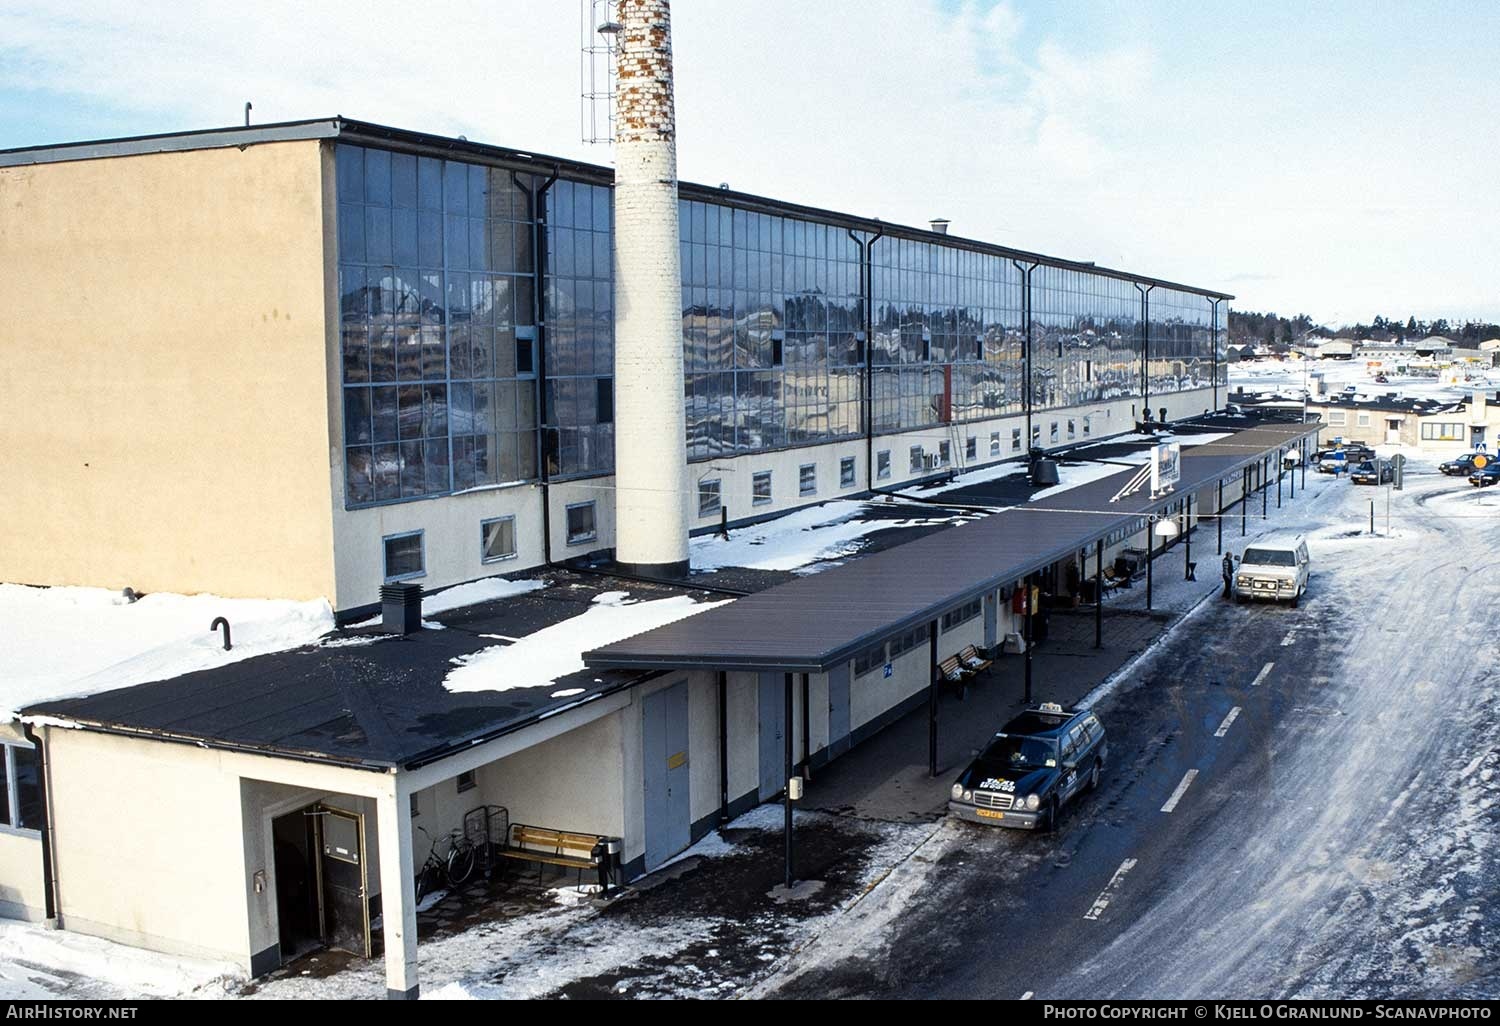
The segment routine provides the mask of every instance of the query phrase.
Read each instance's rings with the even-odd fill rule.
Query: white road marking
[[[1197,775],[1199,771],[1195,768],[1187,771],[1184,777],[1166,803],[1161,809],[1161,813],[1172,813],[1175,808]]]
[[[1288,631],[1287,635],[1282,639],[1281,644],[1284,647],[1292,645],[1294,643],[1296,634],[1296,629],[1294,628]]]
[[[1235,706],[1229,712],[1213,736],[1220,738],[1224,737],[1227,733],[1230,727],[1241,711],[1241,707]]]
[[[1252,687],[1261,685],[1268,676],[1274,666],[1274,662],[1267,662],[1251,683]]]
[[[1109,905],[1114,892],[1118,887],[1126,874],[1136,865],[1137,860],[1132,858],[1124,860],[1084,917],[1087,920],[1097,920]]]
[[[1033,991],[1027,991],[1021,996],[1020,1000],[1028,1000],[1032,998],[1034,993]]]

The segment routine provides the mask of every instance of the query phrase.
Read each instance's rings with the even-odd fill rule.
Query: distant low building
[[[1455,402],[1429,399],[1402,398],[1395,395],[1350,397],[1336,396],[1309,398],[1307,413],[1320,419],[1327,425],[1319,438],[1324,445],[1339,437],[1376,446],[1399,444],[1438,457],[1449,457],[1486,445],[1492,448],[1500,438],[1500,394],[1476,391],[1472,397]]]
[[[1342,338],[1337,338],[1318,345],[1315,351],[1317,357],[1321,358],[1344,359],[1352,359],[1356,352],[1360,350],[1360,343],[1352,339]]]

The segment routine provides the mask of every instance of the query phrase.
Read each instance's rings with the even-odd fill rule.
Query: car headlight
[[[964,795],[964,790],[961,783],[956,783],[952,786],[951,795],[954,800],[961,800]]]
[[[1036,793],[1031,793],[1025,800],[1025,805],[1028,810],[1036,810],[1040,804],[1040,796]]]
[[[965,790],[963,793],[963,800],[966,802],[973,802],[973,792],[969,790]]]

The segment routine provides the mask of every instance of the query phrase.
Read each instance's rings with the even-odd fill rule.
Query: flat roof
[[[788,582],[704,613],[583,654],[587,666],[674,669],[691,667],[778,672],[823,672],[892,635],[932,621],[953,608],[1069,556],[1144,515],[1155,513],[1269,454],[1319,432],[1322,424],[1259,425],[1218,441],[1182,450],[1181,480],[1174,492],[1152,499],[1147,488],[1113,503],[1111,499],[1140,468],[1131,468],[1023,506],[1019,506],[808,577]]]
[[[4,149],[0,149],[0,168],[217,148],[242,147],[264,143],[333,139],[440,157],[470,159],[545,175],[554,173],[598,184],[613,184],[613,168],[570,159],[335,116],[263,125],[242,126]],[[723,203],[759,212],[827,223],[854,230],[929,242],[1060,268],[1084,271],[1155,287],[1169,288],[1227,302],[1235,298],[1230,294],[1101,266],[1091,262],[1060,258],[957,236],[700,184],[679,181],[679,194],[683,199]]]

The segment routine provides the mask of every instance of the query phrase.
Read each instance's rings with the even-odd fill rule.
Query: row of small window
[[[1331,410],[1328,414],[1328,423],[1332,426],[1345,426],[1347,422],[1347,412],[1340,410]],[[1366,412],[1358,412],[1356,416],[1356,426],[1371,426],[1371,415]],[[1431,437],[1424,433],[1423,438]],[[1432,425],[1446,427],[1449,425]],[[1423,425],[1425,429],[1429,425]]]
[[[878,645],[873,646],[857,654],[854,660],[854,673],[856,677],[866,675],[890,661],[929,642],[929,635],[927,627],[916,627]],[[941,631],[947,632],[979,616],[982,609],[982,599],[977,598],[943,615],[941,619]]]
[[[39,761],[36,750],[28,746],[6,744],[0,746],[4,756],[0,760],[0,827],[28,830],[39,830],[42,826],[42,810]]]
[[[722,479],[700,480],[698,488],[698,514],[700,518],[719,515],[722,510]],[[755,472],[752,478],[752,502],[756,507],[773,503],[772,471]],[[817,464],[804,464],[799,467],[799,497],[815,496],[817,492]],[[840,489],[847,489],[856,486],[856,460],[853,456],[840,458]],[[889,476],[889,451],[880,454],[886,458],[886,476]]]
[[[1461,423],[1432,423],[1421,423],[1421,436],[1422,440],[1447,441],[1462,441],[1466,438],[1467,432],[1465,425]],[[1366,419],[1360,423],[1368,423],[1368,415],[1360,415]]]
[[[420,530],[383,537],[384,579],[388,582],[416,579],[425,575],[425,532]],[[515,558],[517,554],[514,515],[481,520],[481,563],[490,564]],[[567,543],[572,546],[597,540],[596,502],[569,504],[566,508]]]

